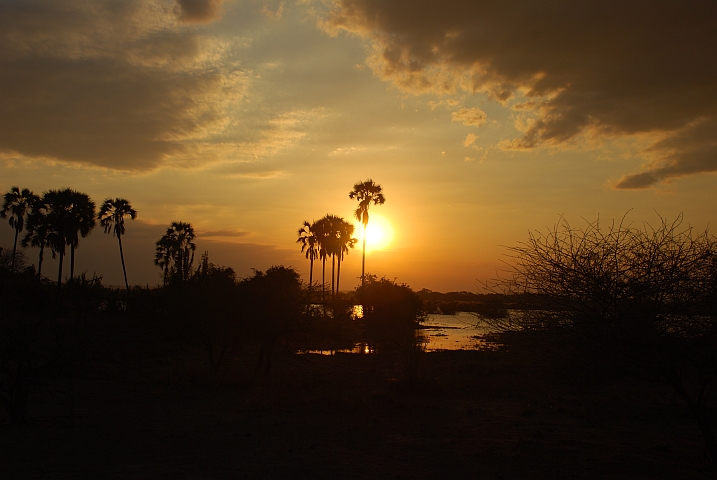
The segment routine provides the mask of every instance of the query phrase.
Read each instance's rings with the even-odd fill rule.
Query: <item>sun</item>
[[[371,215],[366,232],[366,250],[368,251],[385,249],[390,245],[393,239],[394,235],[390,222],[383,217],[376,215]],[[358,239],[357,248],[361,248],[363,244],[363,234],[364,232],[362,223],[355,222],[355,237]]]

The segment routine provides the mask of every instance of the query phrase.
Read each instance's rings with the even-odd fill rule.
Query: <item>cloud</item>
[[[671,178],[714,170],[717,148],[703,132],[717,121],[717,3],[705,0],[689,0],[685,2],[621,2],[616,0],[485,2],[466,0],[430,2],[363,0],[333,0],[320,25],[333,35],[344,29],[370,41],[369,66],[378,76],[413,94],[431,92],[449,96],[460,91],[479,92],[522,113],[525,127],[520,138],[503,144],[504,148],[527,149],[570,146],[584,139],[596,140],[649,134],[656,138],[652,150],[646,151],[646,171],[625,178],[621,185],[645,186]],[[685,139],[698,142],[697,148]]]
[[[452,113],[452,122],[461,122],[465,125],[479,127],[487,121],[487,114],[479,108],[461,108],[461,109]]]
[[[652,160],[645,165],[643,172],[624,176],[615,186],[620,189],[633,189],[646,188],[667,179],[676,178],[699,173],[717,172],[717,121],[711,119],[698,121],[687,126],[683,129],[667,136],[642,152]]]
[[[199,24],[208,23],[221,18],[222,0],[176,0],[177,6],[177,15],[180,21],[187,23],[195,23]]]
[[[235,238],[247,236],[249,232],[244,231],[226,230],[213,230],[211,231],[206,231],[198,233],[198,236],[202,238],[207,237],[224,237]]]
[[[474,134],[468,134],[465,139],[463,145],[466,147],[470,147],[475,146],[475,143],[478,137]]]
[[[332,151],[327,155],[332,156],[339,156],[350,155],[355,153],[368,151],[366,147],[355,147],[340,147]]]
[[[194,143],[220,133],[227,125],[227,109],[242,98],[247,87],[247,78],[240,70],[216,68],[216,60],[229,48],[218,41],[198,35],[188,28],[181,26],[164,1],[117,0],[110,2],[30,0],[21,2],[0,2],[0,151],[21,156],[95,165],[120,170],[149,170],[164,164],[174,155],[182,155]]]

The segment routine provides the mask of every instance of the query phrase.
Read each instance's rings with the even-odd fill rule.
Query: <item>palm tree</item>
[[[41,202],[41,209],[47,217],[48,228],[47,237],[47,243],[51,248],[53,259],[59,254],[58,278],[57,282],[59,290],[62,280],[62,273],[67,240],[68,236],[70,210],[72,206],[72,192],[69,188],[64,190],[50,190],[44,193]]]
[[[98,215],[98,219],[106,234],[112,233],[118,240],[121,260],[126,288],[126,290],[129,290],[121,238],[125,234],[124,217],[128,216],[133,220],[137,217],[137,212],[126,199],[115,198],[114,200],[108,198],[103,202]]]
[[[4,201],[2,209],[0,212],[0,218],[6,219],[10,213],[9,224],[15,231],[11,268],[11,272],[15,272],[15,263],[17,242],[19,233],[23,230],[25,223],[25,216],[32,208],[34,204],[40,198],[27,188],[20,191],[19,187],[12,187],[10,191],[4,195]]]
[[[170,275],[180,282],[188,280],[191,274],[193,260],[196,246],[193,242],[195,235],[193,227],[189,223],[177,222],[172,222],[166,233],[160,240],[156,242],[156,253],[154,263],[164,270],[164,283],[166,287],[168,275]]]
[[[37,200],[34,205],[32,211],[28,216],[26,227],[27,232],[20,244],[24,247],[32,246],[40,248],[37,274],[39,280],[41,277],[41,271],[44,258],[44,249],[51,246],[50,240],[51,238],[52,226],[49,219],[47,205],[41,200]]]
[[[363,225],[364,232],[363,241],[362,276],[362,287],[365,283],[365,265],[366,243],[366,231],[369,220],[369,208],[371,204],[377,205],[381,205],[385,203],[385,198],[382,192],[382,187],[374,182],[371,178],[363,182],[356,183],[349,195],[349,199],[355,199],[360,203],[355,211],[355,216]]]
[[[352,237],[354,230],[354,225],[345,221],[342,217],[337,229],[337,241],[338,251],[337,255],[338,259],[336,286],[336,292],[339,293],[340,270],[341,262],[345,253],[348,254],[349,249],[353,249],[358,239]]]
[[[154,263],[156,265],[162,269],[163,275],[163,286],[166,287],[169,276],[169,272],[174,246],[175,240],[165,234],[160,240],[156,242],[156,251]]]
[[[330,239],[331,225],[328,214],[318,221],[313,224],[313,230],[317,238],[318,246],[318,255],[322,262],[322,303],[325,303],[325,280],[326,260],[329,255],[330,245]]]
[[[344,221],[343,218],[333,215],[326,215],[323,220],[325,221],[325,226],[323,232],[323,236],[322,240],[326,255],[330,255],[332,260],[331,281],[332,293],[332,297],[335,296],[336,291],[335,287],[336,259],[340,251],[339,240],[338,242],[340,225]]]
[[[83,238],[87,237],[96,224],[95,203],[90,199],[88,195],[69,189],[66,191],[71,203],[70,203],[68,220],[66,233],[67,235],[66,242],[71,248],[71,267],[70,278],[74,279],[75,251],[79,245],[79,237]]]
[[[311,224],[304,220],[303,226],[297,231],[298,238],[296,243],[301,243],[301,252],[306,251],[306,258],[310,260],[309,300],[311,297],[313,283],[313,263],[316,258],[318,258],[319,252],[319,240],[314,229],[316,225],[316,221]]]

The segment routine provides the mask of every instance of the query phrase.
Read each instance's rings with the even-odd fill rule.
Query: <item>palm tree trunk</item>
[[[362,282],[362,286],[364,286],[365,282],[365,266],[366,244],[366,237],[367,223],[363,223],[364,230],[363,241],[362,262],[362,277],[361,275]]]
[[[73,280],[74,278],[74,268],[75,252],[75,248],[73,244],[71,247],[71,265],[70,280]]]
[[[117,235],[119,245],[121,260],[126,288],[127,291],[129,291],[129,287],[127,277],[124,258],[123,253],[123,249],[121,239],[121,235]]]
[[[310,273],[309,292],[309,303],[311,303],[311,299],[313,280],[313,262],[314,260],[312,256],[310,259]]]
[[[15,234],[13,250],[12,257],[11,269],[11,273],[15,273],[15,269],[16,249],[18,236],[19,232],[18,228],[15,228]],[[17,223],[16,226],[17,227]]]
[[[41,273],[42,265],[44,257],[44,243],[40,248],[38,266],[38,279],[41,279]]]
[[[341,260],[342,254],[339,254],[338,257],[337,273],[336,282],[336,292],[338,295],[339,290],[340,272]]]
[[[325,275],[326,261],[326,257],[324,256],[322,260],[323,263],[322,268],[322,303],[323,307],[324,315],[326,314],[325,295]]]
[[[58,290],[61,286],[62,280],[62,274],[64,255],[64,251],[60,251],[59,254],[59,263],[58,280],[57,282],[58,286]]]
[[[332,278],[331,276],[332,284],[332,298],[334,297],[335,293],[335,256],[336,255],[332,254]]]

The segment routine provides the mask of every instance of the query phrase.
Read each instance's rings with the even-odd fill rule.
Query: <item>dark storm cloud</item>
[[[145,170],[161,165],[170,155],[182,153],[189,142],[205,136],[224,122],[223,106],[241,93],[241,76],[211,68],[207,59],[213,47],[210,41],[177,24],[171,3],[127,0],[91,1],[27,1],[0,2],[0,152],[82,163],[124,170]]]
[[[502,2],[498,1],[448,0],[443,2],[406,0],[335,0],[323,26],[329,31],[348,30],[371,40],[372,52],[367,62],[379,76],[407,91],[451,93],[460,89],[484,93],[522,113],[523,136],[502,146],[517,149],[569,145],[584,137],[599,138],[649,134],[662,138],[644,153],[649,161],[644,172],[624,178],[618,188],[642,188],[668,178],[717,170],[717,148],[714,141],[717,117],[717,2],[704,0],[674,1],[637,1],[595,0],[579,2],[564,0]]]
[[[187,23],[208,23],[221,17],[221,12],[222,0],[176,0],[178,8],[178,16],[181,21]]]

